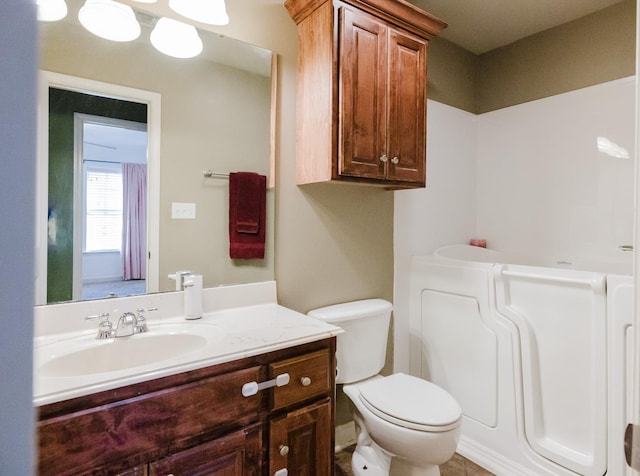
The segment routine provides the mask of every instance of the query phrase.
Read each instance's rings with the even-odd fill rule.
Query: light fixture
[[[198,55],[203,50],[203,43],[197,32],[195,27],[179,21],[163,17],[158,20],[150,36],[150,40],[153,46],[161,52],[167,55],[178,58],[190,58]]]
[[[89,31],[99,37],[110,40],[119,42],[123,42],[135,40],[141,34],[141,27],[137,21],[133,10],[130,6],[119,3],[113,0],[86,0],[85,4],[79,11],[78,16],[80,23]]]
[[[146,4],[156,3],[157,0],[133,0],[139,3],[148,3]]]
[[[225,25],[229,23],[229,18],[226,11],[224,0],[169,0],[169,6],[176,12],[190,19],[203,23],[217,25]]]
[[[66,16],[68,11],[67,6],[64,0],[37,0],[37,17],[39,21],[56,21],[60,20]]]

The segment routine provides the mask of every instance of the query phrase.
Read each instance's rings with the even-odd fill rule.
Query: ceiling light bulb
[[[67,6],[64,0],[37,0],[37,17],[39,21],[56,21],[60,20],[66,16],[68,11]]]
[[[150,41],[155,48],[167,55],[178,58],[190,58],[198,55],[203,50],[203,44],[194,26],[164,17],[159,19],[150,35]]]
[[[86,0],[86,2],[79,12],[78,17],[81,24],[90,32],[102,38],[114,41],[123,42],[135,40],[141,34],[141,28],[131,7],[112,0]]]
[[[226,11],[224,0],[169,0],[169,6],[177,13],[193,20],[203,23],[217,25],[225,25],[229,23],[229,18]]]

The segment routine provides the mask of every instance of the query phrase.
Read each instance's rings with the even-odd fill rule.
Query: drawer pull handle
[[[279,375],[274,379],[258,383],[254,381],[244,384],[242,388],[242,395],[245,397],[253,396],[259,391],[267,388],[276,387],[280,387],[288,384],[290,380],[290,377],[288,373],[284,373]]]
[[[312,381],[310,377],[306,376],[300,379],[302,386],[306,387],[310,385],[311,385]]]
[[[289,451],[289,447],[286,445],[280,445],[279,448],[279,453],[281,456],[285,456],[288,455]]]
[[[286,467],[275,472],[273,476],[288,476],[288,471]]]

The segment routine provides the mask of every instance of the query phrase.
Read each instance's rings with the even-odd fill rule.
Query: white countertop
[[[73,376],[45,376],[38,369],[53,357],[60,357],[83,346],[114,345],[122,339],[129,339],[134,345],[135,339],[146,335],[142,334],[102,341],[96,340],[97,322],[92,321],[92,329],[83,329],[73,332],[49,333],[34,338],[34,405],[39,406],[106,390],[239,359],[331,337],[343,333],[342,329],[281,306],[274,302],[269,302],[252,305],[228,308],[206,312],[200,320],[188,321],[181,317],[166,316],[155,320],[150,312],[147,316],[148,334],[167,325],[183,327],[193,334],[206,333],[212,329],[222,337],[211,344],[183,353],[172,358],[130,368],[99,373],[89,373]]]

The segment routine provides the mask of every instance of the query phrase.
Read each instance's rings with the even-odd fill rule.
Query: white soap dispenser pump
[[[184,277],[183,287],[184,289],[184,308],[185,318],[189,320],[198,319],[202,317],[202,303],[203,275],[190,274]]]

